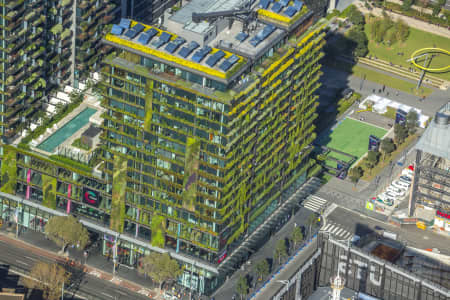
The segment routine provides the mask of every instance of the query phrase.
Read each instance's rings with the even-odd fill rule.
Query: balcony
[[[79,3],[78,8],[83,9],[85,9],[91,6],[92,5],[89,1],[85,0],[82,0],[80,4]]]
[[[33,18],[36,16],[36,11],[32,10],[34,11],[32,11],[26,15],[25,15],[24,19],[29,22]]]
[[[14,53],[16,54],[9,55],[7,61],[10,64],[14,63],[20,56],[18,53]]]
[[[9,3],[5,6],[10,10],[12,10],[16,8],[25,1],[22,0],[12,0],[7,2]]]
[[[104,24],[108,24],[112,21],[113,17],[113,16],[108,15],[106,16],[105,16],[101,19],[101,23]]]
[[[15,28],[21,24],[21,21],[19,20],[15,22],[8,22],[8,27],[7,25],[6,30],[11,32],[11,31],[15,30]]]
[[[40,56],[45,52],[45,48],[44,47],[40,47],[39,50],[38,50],[34,53],[32,54],[32,58],[36,58]]]
[[[9,85],[7,89],[7,91],[10,95],[15,93],[18,89],[19,91],[19,85]]]

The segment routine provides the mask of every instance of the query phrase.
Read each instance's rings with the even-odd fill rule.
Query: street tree
[[[396,124],[394,127],[394,130],[395,140],[398,145],[402,144],[407,137],[408,135],[408,131],[404,126],[400,124]]]
[[[348,17],[351,23],[359,27],[363,28],[365,21],[364,15],[360,12],[356,6],[352,5],[349,8]]]
[[[418,122],[418,115],[416,111],[412,110],[410,110],[407,115],[406,118],[406,127],[410,135],[414,134],[416,131],[417,126]]]
[[[247,278],[241,275],[240,276],[237,282],[236,289],[237,292],[240,296],[241,300],[245,299],[245,297],[248,293],[248,287],[249,289]]]
[[[284,238],[279,240],[278,241],[275,248],[275,258],[278,262],[280,265],[282,259],[287,256],[287,253],[286,242]]]
[[[375,151],[368,151],[367,157],[365,159],[365,164],[371,174],[371,170],[375,167],[378,162],[380,154],[379,152]]]
[[[58,245],[62,247],[62,253],[66,247],[70,245],[75,245],[81,249],[84,249],[89,242],[89,234],[86,228],[74,217],[69,215],[70,216],[55,216],[49,219],[49,220],[45,227],[45,232],[47,236],[51,239]]]
[[[386,138],[382,140],[380,144],[380,147],[383,153],[383,162],[385,159],[386,155],[388,155],[394,151],[395,149],[395,145],[391,138]]]
[[[362,176],[363,175],[363,171],[361,167],[357,166],[359,167],[355,167],[351,169],[350,168],[349,175],[351,180],[355,185],[355,187],[357,183]]]
[[[267,259],[262,259],[264,260],[260,260],[255,266],[255,272],[257,276],[258,280],[262,280],[264,277],[268,275],[270,271],[270,267],[268,262]]]
[[[172,259],[168,253],[161,254],[156,252],[151,252],[150,254],[141,258],[138,268],[138,272],[145,275],[150,277],[154,281],[159,284],[159,288],[161,289],[162,285],[165,281],[176,280],[178,276],[182,274],[182,270],[176,260]]]
[[[52,264],[43,262],[39,262],[33,266],[30,272],[29,277],[24,278],[24,284],[27,288],[41,290],[43,293],[44,299],[55,300],[60,299],[63,285],[69,282],[70,274],[66,272],[64,268],[55,263]]]
[[[304,237],[303,236],[302,230],[300,226],[295,226],[291,234],[291,240],[294,246],[295,249],[299,243],[302,242]]]
[[[403,0],[402,9],[402,10],[407,11],[409,11],[411,7],[414,3],[414,0]]]
[[[407,39],[409,35],[410,31],[409,27],[404,21],[400,19],[395,25],[394,31],[393,32],[395,33],[395,37],[402,42],[405,42]]]
[[[354,55],[359,57],[363,57],[367,55],[368,51],[368,40],[364,30],[359,28],[353,28],[349,31],[348,35],[350,46],[353,50]]]

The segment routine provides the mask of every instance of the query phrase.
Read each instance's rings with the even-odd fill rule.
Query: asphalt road
[[[357,213],[350,210],[338,207],[327,217],[327,223],[331,222],[348,231],[361,236],[375,231],[375,226],[380,227],[387,231],[396,233],[400,241],[405,242],[409,246],[421,249],[438,248],[441,254],[450,255],[449,240],[446,238],[432,232],[419,229],[414,225],[405,225],[400,228]]]
[[[68,290],[83,298],[88,299],[116,300],[123,299],[149,299],[147,297],[131,292],[110,282],[102,280],[84,273],[84,275],[81,279],[81,282],[78,289],[74,288]],[[3,241],[0,241],[0,262],[11,266],[26,273],[33,267],[33,265],[39,261],[48,262],[55,262],[48,258],[39,256],[28,250],[13,246]]]

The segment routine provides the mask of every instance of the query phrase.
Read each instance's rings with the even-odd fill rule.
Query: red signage
[[[437,209],[436,213],[438,216],[448,219],[450,219],[450,214],[444,213],[438,210]]]
[[[227,253],[226,250],[219,256],[218,260],[218,264],[219,264],[227,257]]]

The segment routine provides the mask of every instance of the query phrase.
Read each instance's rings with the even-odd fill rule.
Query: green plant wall
[[[2,160],[1,171],[1,186],[0,191],[11,194],[15,194],[17,177],[16,155],[16,151],[9,149],[5,149],[5,153]]]
[[[151,242],[152,246],[163,248],[164,248],[165,244],[165,231],[166,227],[165,225],[166,221],[165,217],[156,214],[152,216],[151,223]]]
[[[183,207],[188,210],[195,211],[195,204],[197,188],[197,173],[199,166],[200,141],[188,136],[187,141],[185,159],[185,168],[183,184],[183,195],[182,193],[183,201]]]
[[[151,131],[152,111],[152,103],[153,91],[152,93],[153,85],[153,81],[149,79],[146,85],[145,109],[144,129],[149,132]]]
[[[44,174],[42,174],[43,194],[43,205],[49,208],[56,209],[56,195],[57,179],[54,177],[49,176]]]
[[[123,232],[125,212],[125,202],[126,184],[126,180],[127,160],[120,156],[116,155],[114,161],[113,185],[112,192],[111,215],[110,228],[115,231],[119,232]]]

